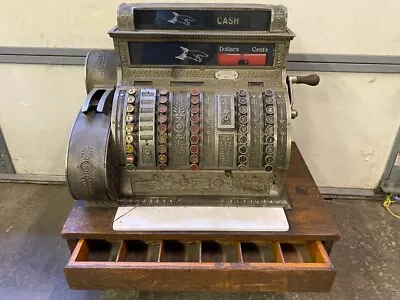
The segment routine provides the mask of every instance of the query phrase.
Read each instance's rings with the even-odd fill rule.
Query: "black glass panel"
[[[184,29],[207,30],[245,30],[254,31],[261,30],[268,31],[270,26],[271,12],[269,11],[245,11],[233,10],[229,11],[213,10],[136,10],[134,14],[135,18],[135,29]]]
[[[129,42],[129,48],[131,64],[136,65],[179,65],[183,66],[188,65],[227,66],[272,66],[273,62],[273,54],[274,44],[245,44],[209,43],[187,42],[164,42],[159,43],[155,42]]]

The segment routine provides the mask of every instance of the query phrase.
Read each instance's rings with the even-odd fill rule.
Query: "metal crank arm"
[[[305,84],[310,86],[314,86],[318,85],[320,81],[320,77],[316,74],[309,74],[311,75],[303,76],[287,76],[286,78],[286,82],[288,89],[289,96],[291,105],[291,118],[294,119],[298,116],[298,112],[294,108],[293,84]]]

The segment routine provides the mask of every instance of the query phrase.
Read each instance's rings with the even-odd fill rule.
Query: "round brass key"
[[[273,143],[275,139],[274,138],[273,136],[267,136],[266,141],[268,143]]]
[[[128,133],[132,133],[134,129],[134,125],[132,124],[127,124],[126,127],[126,132]]]
[[[135,96],[130,96],[127,98],[127,102],[130,103],[134,103],[136,99]]]
[[[245,115],[241,115],[239,118],[239,123],[243,124],[247,124],[248,120],[248,117]]]
[[[167,142],[167,134],[163,133],[165,134],[160,134],[158,137],[158,142],[161,144],[166,144]]]
[[[266,147],[265,153],[266,152],[268,154],[272,154],[274,151],[274,147],[270,146]]]
[[[271,172],[273,169],[273,167],[269,165],[267,165],[266,164],[265,169],[267,172]]]
[[[239,97],[239,104],[247,104],[247,98],[245,97]]]
[[[267,106],[266,108],[266,112],[269,114],[273,114],[274,112],[274,107],[272,106]]]
[[[269,90],[265,90],[265,95],[269,97],[273,96],[274,94],[273,90],[267,89]]]
[[[265,99],[265,103],[269,105],[272,105],[274,102],[274,98],[268,97]]]
[[[165,154],[167,151],[167,145],[165,144],[160,144],[158,147],[158,152],[161,154]]]
[[[242,114],[247,114],[248,110],[247,106],[245,105],[240,105],[239,108],[239,112]]]
[[[242,154],[246,154],[248,151],[248,147],[245,145],[241,145],[239,148],[239,153]]]
[[[247,157],[244,155],[240,155],[238,160],[240,164],[245,164],[247,161]]]
[[[128,104],[126,109],[128,113],[129,112],[130,113],[134,111],[135,107],[134,105],[130,104]]]
[[[271,164],[273,161],[273,157],[271,156],[267,156],[265,157],[265,161],[267,164]]]
[[[242,90],[239,90],[238,94],[240,95],[238,96],[245,97],[247,95],[247,91],[245,89],[241,89]]]
[[[246,134],[248,130],[247,126],[245,125],[241,125],[240,124],[239,131],[241,134]]]
[[[247,143],[248,139],[247,140],[247,135],[240,135],[238,141],[239,139],[239,143],[242,144],[243,144]]]
[[[269,124],[273,124],[274,122],[274,116],[272,115],[268,115],[266,118],[266,122]]]
[[[133,153],[134,149],[133,145],[129,144],[127,144],[125,148],[127,153]]]
[[[129,135],[126,135],[125,139],[127,144],[128,142],[129,144],[133,142],[134,138],[133,139],[133,135],[128,134]]]
[[[131,114],[127,114],[126,117],[126,121],[129,123],[133,122],[134,118],[135,117]]]
[[[166,163],[167,161],[167,156],[164,154],[160,154],[158,158],[160,163]]]

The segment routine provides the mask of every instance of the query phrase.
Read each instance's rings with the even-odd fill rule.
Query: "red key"
[[[164,96],[168,94],[168,90],[166,89],[161,89],[160,91],[160,95]]]
[[[198,133],[199,131],[199,126],[195,124],[191,125],[191,132],[194,133]]]
[[[161,113],[165,113],[167,110],[168,109],[166,105],[162,104],[159,106],[159,112]]]
[[[193,164],[198,163],[199,159],[198,155],[194,155],[196,154],[190,156],[190,162]]]
[[[198,96],[200,93],[201,92],[197,89],[193,89],[191,92],[191,95],[194,96]]]
[[[198,145],[191,145],[190,150],[191,153],[198,153],[199,152],[199,148]]]
[[[158,122],[161,123],[165,123],[167,120],[167,115],[163,114],[159,114],[158,118]]]
[[[163,123],[164,124],[161,124],[158,126],[158,130],[160,134],[165,133],[167,129],[167,125]]]
[[[196,134],[195,134],[191,136],[190,139],[192,144],[197,144],[199,141],[199,136]]]
[[[160,96],[159,99],[159,103],[164,104],[168,102],[168,97],[166,96]]]
[[[191,112],[195,114],[199,112],[199,110],[200,110],[198,105],[192,105],[191,110]]]
[[[198,123],[200,119],[198,115],[192,115],[191,118],[191,123]]]
[[[192,96],[190,100],[193,105],[194,103],[194,105],[198,104],[200,100],[198,96]]]

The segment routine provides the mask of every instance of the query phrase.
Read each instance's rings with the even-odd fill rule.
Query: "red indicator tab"
[[[267,54],[235,54],[223,53],[219,53],[217,57],[218,63],[218,65],[235,66],[245,65],[262,66],[266,65],[267,61]]]

